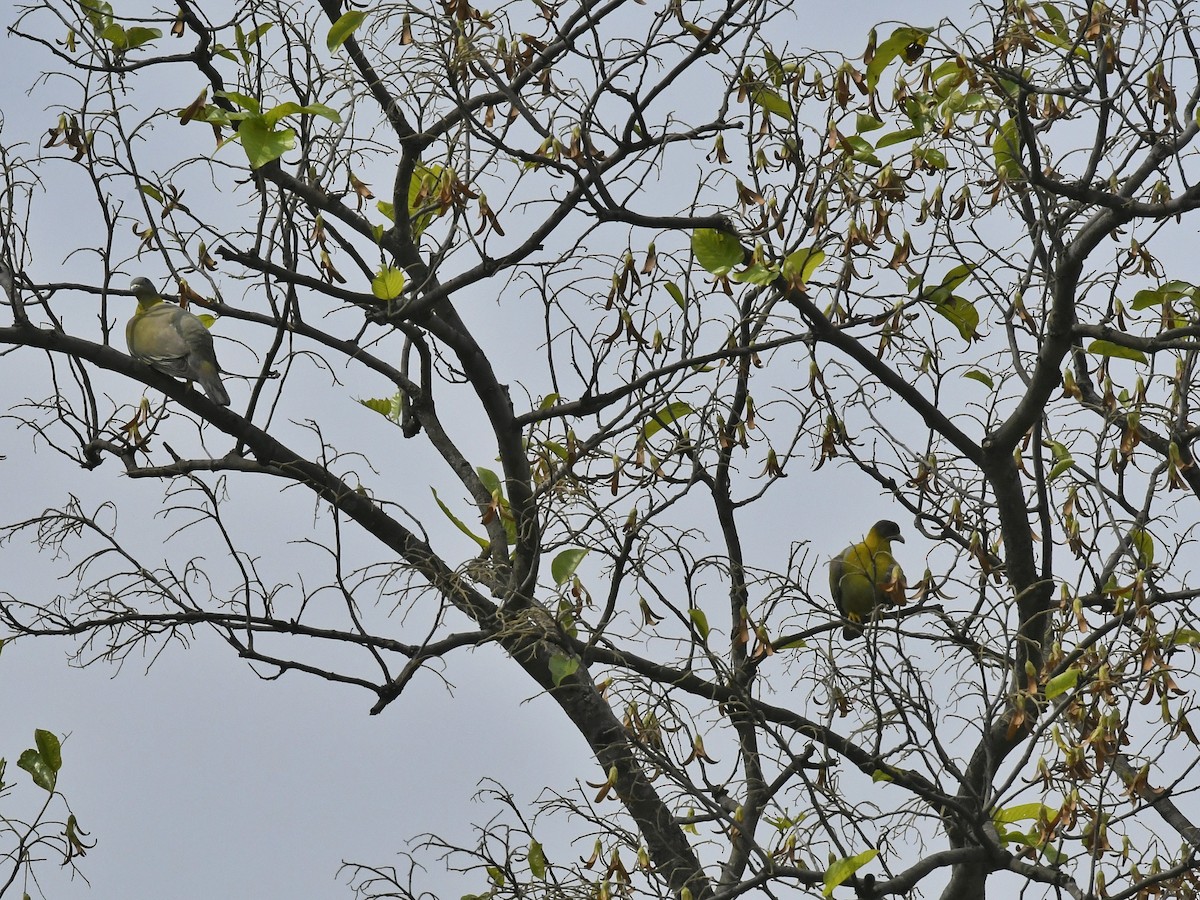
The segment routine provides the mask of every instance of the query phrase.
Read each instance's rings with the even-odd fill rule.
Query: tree
[[[1197,188],[1198,18],[1186,3],[996,3],[935,27],[891,26],[870,33],[862,60],[798,49],[790,38],[807,11],[769,0],[666,4],[541,2],[489,10],[469,3],[242,3],[220,20],[188,0],[173,19],[138,18],[97,0],[41,1],[20,14],[10,34],[37,47],[58,110],[40,155],[6,144],[2,271],[9,316],[0,333],[22,396],[5,423],[32,430],[42,466],[53,453],[103,481],[112,501],[91,509],[75,498],[9,525],[5,537],[83,554],[69,592],[49,600],[5,595],[0,610],[14,636],[76,635],[82,658],[112,658],[204,628],[267,676],[296,671],[370,692],[376,714],[402,703],[406,686],[483,642],[500,645],[518,675],[552,700],[595,757],[592,794],[554,785],[531,809],[498,787],[499,815],[469,848],[430,838],[426,846],[475,874],[481,895],[728,897],[753,890],[979,898],[994,878],[1042,896],[1196,896],[1200,832],[1183,799],[1198,788],[1193,555],[1200,476],[1193,459],[1200,288],[1186,280]],[[127,276],[167,271],[178,298],[208,312],[234,404],[228,409],[128,356],[112,334],[132,311]],[[902,524],[910,580],[852,643],[826,593],[826,561],[885,515]],[[140,555],[149,523],[114,520],[131,483],[112,479],[112,459],[134,480],[163,483],[177,558],[159,566]],[[318,521],[245,529],[238,518],[264,498],[262,482],[298,487],[317,499]],[[380,866],[361,868],[362,896],[416,896],[421,887]],[[287,538],[318,548],[277,579],[270,561]],[[72,217],[66,264],[41,245],[47,226]]]

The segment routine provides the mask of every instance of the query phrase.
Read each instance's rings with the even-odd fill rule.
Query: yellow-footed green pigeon
[[[211,401],[228,407],[230,399],[219,376],[221,370],[216,360],[212,336],[199,318],[181,307],[164,300],[149,280],[138,276],[131,282],[131,288],[138,300],[138,309],[126,326],[127,345],[133,357],[170,376],[198,382]]]
[[[892,541],[905,542],[897,524],[889,520],[880,520],[874,524],[862,542],[851,545],[831,560],[829,570],[831,596],[838,610],[849,622],[843,628],[844,639],[850,640],[863,634],[862,622],[868,621],[877,606],[904,590],[904,577],[902,569],[892,556],[891,545]]]

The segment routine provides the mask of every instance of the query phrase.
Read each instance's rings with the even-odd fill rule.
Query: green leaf
[[[790,284],[799,286],[806,284],[826,258],[826,254],[821,250],[815,247],[810,247],[799,249],[788,255],[783,262],[782,271],[784,277]]]
[[[161,29],[136,26],[126,29],[125,34],[126,49],[136,49],[151,41],[162,37]]]
[[[1138,311],[1162,304],[1167,298],[1165,294],[1159,289],[1146,289],[1137,292],[1131,305],[1132,310]]]
[[[255,44],[274,26],[274,22],[267,22],[260,25],[255,28],[245,36],[245,44],[248,46]]]
[[[1016,119],[1010,119],[998,129],[992,145],[994,160],[997,173],[1004,178],[1012,180],[1020,180],[1024,177],[1021,163],[1020,148],[1020,138],[1018,125]]]
[[[1130,534],[1131,544],[1138,554],[1138,560],[1141,568],[1149,568],[1153,565],[1155,552],[1154,541],[1151,535],[1144,528],[1133,528]]]
[[[1046,699],[1052,700],[1075,687],[1081,673],[1077,667],[1073,666],[1051,678],[1047,683],[1045,690]]]
[[[752,101],[769,113],[777,116],[790,123],[794,118],[794,112],[789,102],[773,90],[763,87],[757,87],[751,94]]]
[[[476,467],[476,472],[486,490],[494,496],[499,496],[503,497],[503,491],[501,481],[498,475],[493,471],[484,467]]]
[[[263,114],[263,118],[268,128],[273,128],[284,117],[298,113],[301,108],[300,104],[293,101],[289,101],[278,105],[270,109]]]
[[[1173,280],[1163,284],[1157,288],[1138,291],[1131,305],[1133,310],[1139,311],[1154,306],[1160,305],[1168,301],[1174,301],[1186,298],[1194,301],[1196,296],[1196,286],[1184,281]]]
[[[331,27],[327,37],[327,48],[331,53],[343,44],[365,20],[367,12],[359,10],[350,10],[340,16]]]
[[[113,7],[108,2],[97,2],[97,0],[80,0],[80,4],[94,29],[100,34],[113,22]]]
[[[966,112],[973,113],[996,109],[999,104],[992,97],[973,92],[964,94],[957,92],[946,99],[940,107],[945,116],[952,118],[958,114]]]
[[[531,839],[527,854],[527,858],[531,872],[536,879],[544,881],[546,876],[547,863],[542,845],[538,841]]]
[[[853,160],[877,167],[882,166],[882,161],[874,154],[874,146],[867,140],[857,135],[844,136],[843,147],[851,152]]]
[[[686,402],[676,401],[661,409],[648,419],[642,428],[642,438],[648,439],[662,429],[678,422],[685,416],[695,413],[694,409]]]
[[[1048,480],[1053,481],[1074,467],[1074,462],[1073,457],[1067,456],[1067,457],[1059,459],[1051,469],[1048,475]]]
[[[164,200],[162,193],[155,187],[149,184],[144,184],[139,185],[139,191],[155,200],[161,204]]]
[[[1176,645],[1196,645],[1200,644],[1200,631],[1187,628],[1181,628],[1172,633],[1171,638],[1171,642]]]
[[[226,126],[232,126],[234,122],[245,118],[247,114],[243,112],[230,112],[214,104],[207,104],[193,114],[190,121],[195,122],[201,122]],[[182,119],[183,110],[176,114]]]
[[[588,552],[587,548],[568,548],[557,554],[551,564],[551,574],[556,585],[560,586],[570,579]]]
[[[411,217],[414,236],[419,236],[433,220],[445,214],[449,209],[440,202],[429,202],[442,193],[450,178],[450,172],[435,164],[428,166],[417,166],[409,183],[408,196],[408,212]]]
[[[993,820],[997,823],[1009,824],[1025,820],[1037,820],[1044,815],[1046,819],[1051,819],[1057,814],[1058,810],[1039,802],[1032,802],[998,810],[993,813]]]
[[[954,267],[942,278],[941,287],[946,289],[952,291],[965,282],[976,268],[974,264],[965,263]]]
[[[712,229],[698,229],[693,232],[691,243],[692,249],[698,263],[707,271],[715,275],[722,276],[728,274],[734,266],[740,265],[745,257],[745,252],[736,236],[725,232]]]
[[[859,112],[856,116],[855,129],[855,133],[860,134],[879,129],[884,126],[884,122],[873,116]]]
[[[945,170],[948,166],[948,162],[944,154],[935,148],[927,147],[914,149],[913,154],[914,160],[923,162],[932,169],[939,170]]]
[[[29,773],[35,784],[50,792],[54,791],[57,773],[61,767],[61,746],[57,737],[52,733],[38,728],[35,732],[35,742],[37,749],[30,748],[23,751],[18,760],[18,766]]]
[[[100,34],[101,39],[108,41],[112,45],[114,49],[121,50],[125,48],[125,31],[124,27],[116,23],[109,23]]]
[[[875,858],[878,854],[878,850],[871,849],[851,857],[837,860],[826,870],[823,881],[824,885],[823,892],[823,897],[831,897],[834,889],[842,884],[847,880],[860,868]]]
[[[254,115],[246,118],[238,126],[237,134],[247,155],[251,168],[257,169],[277,159],[295,146],[295,131],[289,128],[277,132],[269,128],[263,116]]]
[[[271,109],[264,114],[264,118],[268,126],[273,128],[278,121],[287,116],[300,114],[317,115],[336,123],[341,121],[340,113],[323,104],[315,103],[302,106],[294,101],[288,101]]]
[[[56,779],[54,771],[48,767],[36,750],[26,749],[18,759],[18,767],[28,772],[35,784],[49,792],[53,792]]]
[[[894,781],[894,779],[890,773],[877,769],[872,772],[872,783],[890,783]]]
[[[953,294],[954,290],[968,279],[976,267],[972,264],[961,264],[951,269],[943,278],[940,284],[934,288],[922,287],[919,294],[920,299],[934,306],[936,311],[953,323],[965,340],[969,342],[975,338],[980,319],[978,312],[973,304],[964,298]]]
[[[1134,348],[1126,347],[1109,341],[1095,340],[1087,348],[1088,352],[1103,356],[1126,359],[1144,363],[1148,362],[1146,355],[1141,351]]]
[[[673,283],[667,282],[664,287],[674,300],[681,310],[686,310],[687,304],[685,296],[679,287]]]
[[[214,91],[214,97],[221,97],[230,101],[248,112],[257,115],[261,113],[261,107],[257,99],[245,94],[233,91]]]
[[[882,149],[889,146],[911,140],[921,136],[926,132],[923,128],[912,127],[887,134],[880,137],[876,144],[876,149]]]
[[[39,753],[48,766],[56,773],[61,769],[62,762],[61,755],[61,744],[55,733],[38,728],[35,732],[35,744]]]
[[[430,488],[438,505],[443,512],[459,530],[469,537],[479,545],[485,551],[490,550],[490,541],[475,534],[456,516],[454,515],[446,505],[438,496],[436,489]]]
[[[1065,865],[1069,861],[1069,856],[1053,846],[1044,843],[1039,849],[1042,854],[1052,865],[1059,866]],[[1076,47],[1077,52],[1083,49]],[[1087,51],[1083,51],[1085,55]]]
[[[371,285],[372,294],[381,301],[389,301],[394,299],[402,293],[405,283],[405,275],[401,269],[386,265],[373,279]]]
[[[705,613],[701,609],[693,607],[689,609],[688,614],[702,640],[707,641],[710,631],[709,625]]]
[[[980,319],[978,312],[973,304],[964,298],[955,295],[942,302],[935,305],[935,311],[955,325],[963,339],[969,343],[975,338]]]
[[[918,49],[923,48],[932,29],[906,26],[895,30],[890,37],[877,46],[875,54],[868,66],[865,75],[868,90],[874,91],[883,72],[889,65],[903,54],[906,60]]]
[[[101,38],[110,42],[114,50],[125,51],[138,48],[152,40],[162,37],[162,33],[159,29],[136,26],[125,29],[120,24],[110,23],[100,33]]]
[[[1056,34],[1065,37],[1068,35],[1066,18],[1062,12],[1052,2],[1044,2],[1040,4],[1042,10],[1049,19],[1054,29]]]
[[[994,381],[988,374],[978,369],[972,369],[964,374],[964,377],[978,381],[986,386],[990,389],[994,389]]]
[[[342,121],[340,114],[338,111],[322,103],[311,103],[301,106],[298,113],[318,116],[326,119],[336,124]]]
[[[576,672],[579,667],[579,659],[557,652],[550,657],[549,668],[554,686],[559,687],[563,680]]]
[[[359,399],[358,402],[363,406],[378,413],[391,421],[395,421],[397,417],[398,411],[392,400],[385,398],[371,398],[369,399]]]
[[[763,286],[770,285],[780,274],[780,269],[757,262],[740,271],[732,273],[730,277],[734,282],[747,283]]]

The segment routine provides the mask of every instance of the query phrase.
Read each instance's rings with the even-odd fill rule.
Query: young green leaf
[[[550,657],[549,664],[550,673],[553,683],[556,687],[560,686],[563,680],[576,672],[579,667],[579,659],[561,653],[555,653]]]
[[[367,12],[359,10],[350,10],[341,15],[331,27],[327,36],[327,49],[332,53],[354,34],[354,32],[366,18]]]
[[[544,850],[542,846],[538,841],[531,839],[527,854],[527,858],[531,873],[539,880],[545,881],[546,876],[547,861],[544,854]]]
[[[691,244],[696,260],[706,271],[719,276],[728,274],[734,267],[741,264],[745,257],[745,252],[738,239],[735,235],[713,229],[696,229],[692,234]]]
[[[442,511],[458,529],[473,540],[485,551],[490,550],[491,545],[490,541],[473,533],[458,517],[453,514],[443,501],[442,502],[438,496],[436,489],[430,487],[437,504]]]
[[[834,889],[842,884],[847,880],[860,868],[875,858],[878,854],[878,850],[870,849],[852,857],[840,859],[831,864],[825,873],[823,881],[824,887],[822,892],[824,897],[831,897]]]
[[[763,87],[759,87],[752,92],[751,97],[754,103],[769,113],[777,116],[790,123],[794,118],[794,112],[789,102],[773,90]]]
[[[502,484],[500,478],[494,471],[484,467],[476,467],[476,472],[486,490],[494,496],[503,496]]]
[[[1048,820],[1052,819],[1059,813],[1055,808],[1039,802],[1030,802],[995,811],[992,818],[996,823],[1009,824],[1025,820],[1037,820],[1043,816]]]
[[[782,273],[785,279],[790,283],[797,286],[806,284],[826,258],[826,254],[821,250],[815,247],[799,248],[787,256],[783,262]]]
[[[38,728],[35,732],[35,742],[37,749],[30,748],[23,751],[18,760],[18,766],[29,773],[35,784],[50,792],[54,791],[58,771],[61,767],[61,745],[56,735]]]
[[[61,750],[61,744],[57,736],[52,732],[42,729],[35,729],[35,745],[38,752],[49,767],[55,772],[59,771],[62,765]]]
[[[376,412],[388,419],[394,421],[393,408],[393,402],[385,398],[373,398],[369,399],[360,399],[358,402],[364,407]]]
[[[1053,677],[1048,681],[1045,690],[1046,699],[1051,700],[1074,688],[1078,681],[1080,674],[1080,670],[1074,666]]]
[[[914,61],[924,47],[932,29],[906,26],[897,29],[884,41],[878,45],[874,56],[867,67],[865,78],[868,90],[874,91],[883,72],[893,61],[903,56],[906,62]]]
[[[1138,349],[1127,347],[1106,340],[1094,340],[1087,348],[1088,352],[1108,357],[1126,359],[1144,363],[1148,362],[1146,355]]]
[[[1133,528],[1130,533],[1131,546],[1137,551],[1138,563],[1141,568],[1150,568],[1154,564],[1155,547],[1153,538],[1144,528]]]
[[[386,266],[373,278],[371,286],[372,294],[381,301],[389,301],[394,299],[402,293],[405,283],[405,277],[403,271],[398,268],[390,266]]]
[[[964,373],[964,377],[978,381],[990,389],[994,389],[994,382],[991,376],[978,369],[972,369]]]
[[[779,269],[756,262],[741,271],[732,273],[730,277],[734,282],[753,284],[763,286],[770,284],[781,274]]]
[[[674,424],[685,416],[696,412],[687,402],[676,401],[661,409],[650,418],[642,427],[642,438],[649,438],[664,428]]]
[[[977,310],[971,302],[959,296],[951,296],[946,301],[939,303],[935,306],[935,311],[954,324],[962,337],[969,343],[976,337],[980,318]]]
[[[239,124],[237,134],[247,155],[251,168],[257,169],[277,159],[295,146],[295,131],[289,128],[277,132],[269,128],[263,116],[253,115],[246,118]]]
[[[687,304],[685,296],[679,287],[673,283],[667,282],[664,287],[681,309],[686,311]]]
[[[994,160],[997,173],[1004,178],[1011,180],[1019,180],[1023,178],[1023,172],[1020,153],[1020,139],[1018,125],[1016,119],[1010,119],[998,129],[992,145]]]
[[[556,585],[560,586],[570,579],[588,552],[587,548],[568,548],[556,555],[551,565],[551,574]]]

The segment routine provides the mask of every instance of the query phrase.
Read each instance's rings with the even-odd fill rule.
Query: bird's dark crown
[[[898,539],[903,540],[899,526],[895,521],[885,519],[877,522],[871,528],[880,539],[894,540]]]

